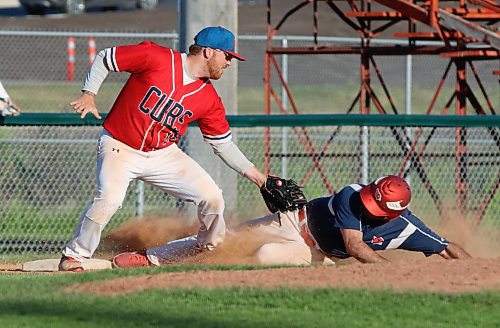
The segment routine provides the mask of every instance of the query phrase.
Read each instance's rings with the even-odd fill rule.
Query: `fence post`
[[[369,163],[370,165],[369,156],[369,127],[367,126],[361,126],[360,146],[361,150],[361,183],[364,184],[369,184]]]
[[[406,81],[405,92],[405,114],[410,115],[412,111],[411,107],[412,87],[412,54],[406,56],[406,76],[405,83]],[[413,139],[412,134],[412,127],[406,127],[406,132],[411,143]],[[412,163],[412,159],[410,158],[405,168],[405,171],[409,169]],[[411,184],[411,176],[408,175],[406,180],[410,186]]]
[[[139,219],[143,218],[144,214],[144,182],[141,180],[136,180],[136,215]]]
[[[286,178],[287,176],[287,159],[286,155],[287,151],[287,140],[288,128],[283,126],[282,131],[282,141],[281,145],[282,147],[281,168],[281,177]],[[288,55],[283,53],[281,63],[282,69],[283,79],[285,83],[288,83]],[[282,85],[281,90],[281,100],[284,108],[287,109],[288,105],[288,98],[285,87],[286,86]],[[282,39],[282,48],[286,48],[288,44],[287,42],[287,38]]]
[[[73,37],[68,37],[67,42],[67,53],[68,57],[67,62],[67,66],[66,79],[69,83],[70,82],[74,80],[75,64],[75,38]]]

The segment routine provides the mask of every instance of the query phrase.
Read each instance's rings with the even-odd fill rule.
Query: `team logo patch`
[[[384,243],[384,239],[385,238],[381,237],[374,236],[372,239],[371,243],[375,245],[382,245],[383,241]]]
[[[382,198],[382,196],[378,187],[375,192],[375,199],[380,202]]]

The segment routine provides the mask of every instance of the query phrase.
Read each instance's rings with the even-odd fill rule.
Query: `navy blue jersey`
[[[351,229],[363,232],[363,240],[372,250],[400,249],[423,252],[427,256],[441,252],[448,246],[448,241],[433,232],[417,217],[407,210],[398,217],[390,221],[372,220],[363,215],[363,208],[359,192],[363,185],[357,184],[350,184],[332,196],[314,199],[309,202],[307,208],[308,226],[311,233],[324,253],[339,258],[345,258],[349,257],[344,244],[341,229]]]

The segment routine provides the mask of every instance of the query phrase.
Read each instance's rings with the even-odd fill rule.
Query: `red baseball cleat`
[[[62,256],[58,267],[59,271],[63,271],[78,272],[84,271],[84,269],[81,262],[75,259],[70,257]]]
[[[112,259],[112,263],[114,267],[121,268],[145,267],[152,266],[146,255],[145,252],[124,252],[126,253],[121,253],[117,255]]]

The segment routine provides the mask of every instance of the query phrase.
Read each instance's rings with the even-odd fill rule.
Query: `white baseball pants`
[[[246,229],[258,236],[264,236],[269,239],[269,242],[261,246],[255,254],[256,260],[259,264],[268,265],[288,264],[293,265],[307,265],[315,263],[334,264],[334,262],[314,247],[309,247],[301,235],[300,228],[301,224],[305,224],[305,221],[299,222],[298,210],[293,212],[289,212],[273,214],[254,220],[248,221],[237,227],[237,230]]]
[[[102,231],[113,215],[122,205],[129,183],[135,179],[139,179],[158,188],[162,191],[177,198],[192,202],[198,206],[198,218],[201,225],[195,242],[190,242],[189,247],[212,249],[221,243],[225,236],[225,224],[223,216],[224,206],[222,191],[203,168],[174,144],[161,150],[150,152],[144,152],[134,149],[111,137],[105,130],[99,138],[97,154],[97,195],[82,214],[77,225],[74,238],[64,247],[62,254],[80,260],[91,257],[95,251],[100,241]]]

